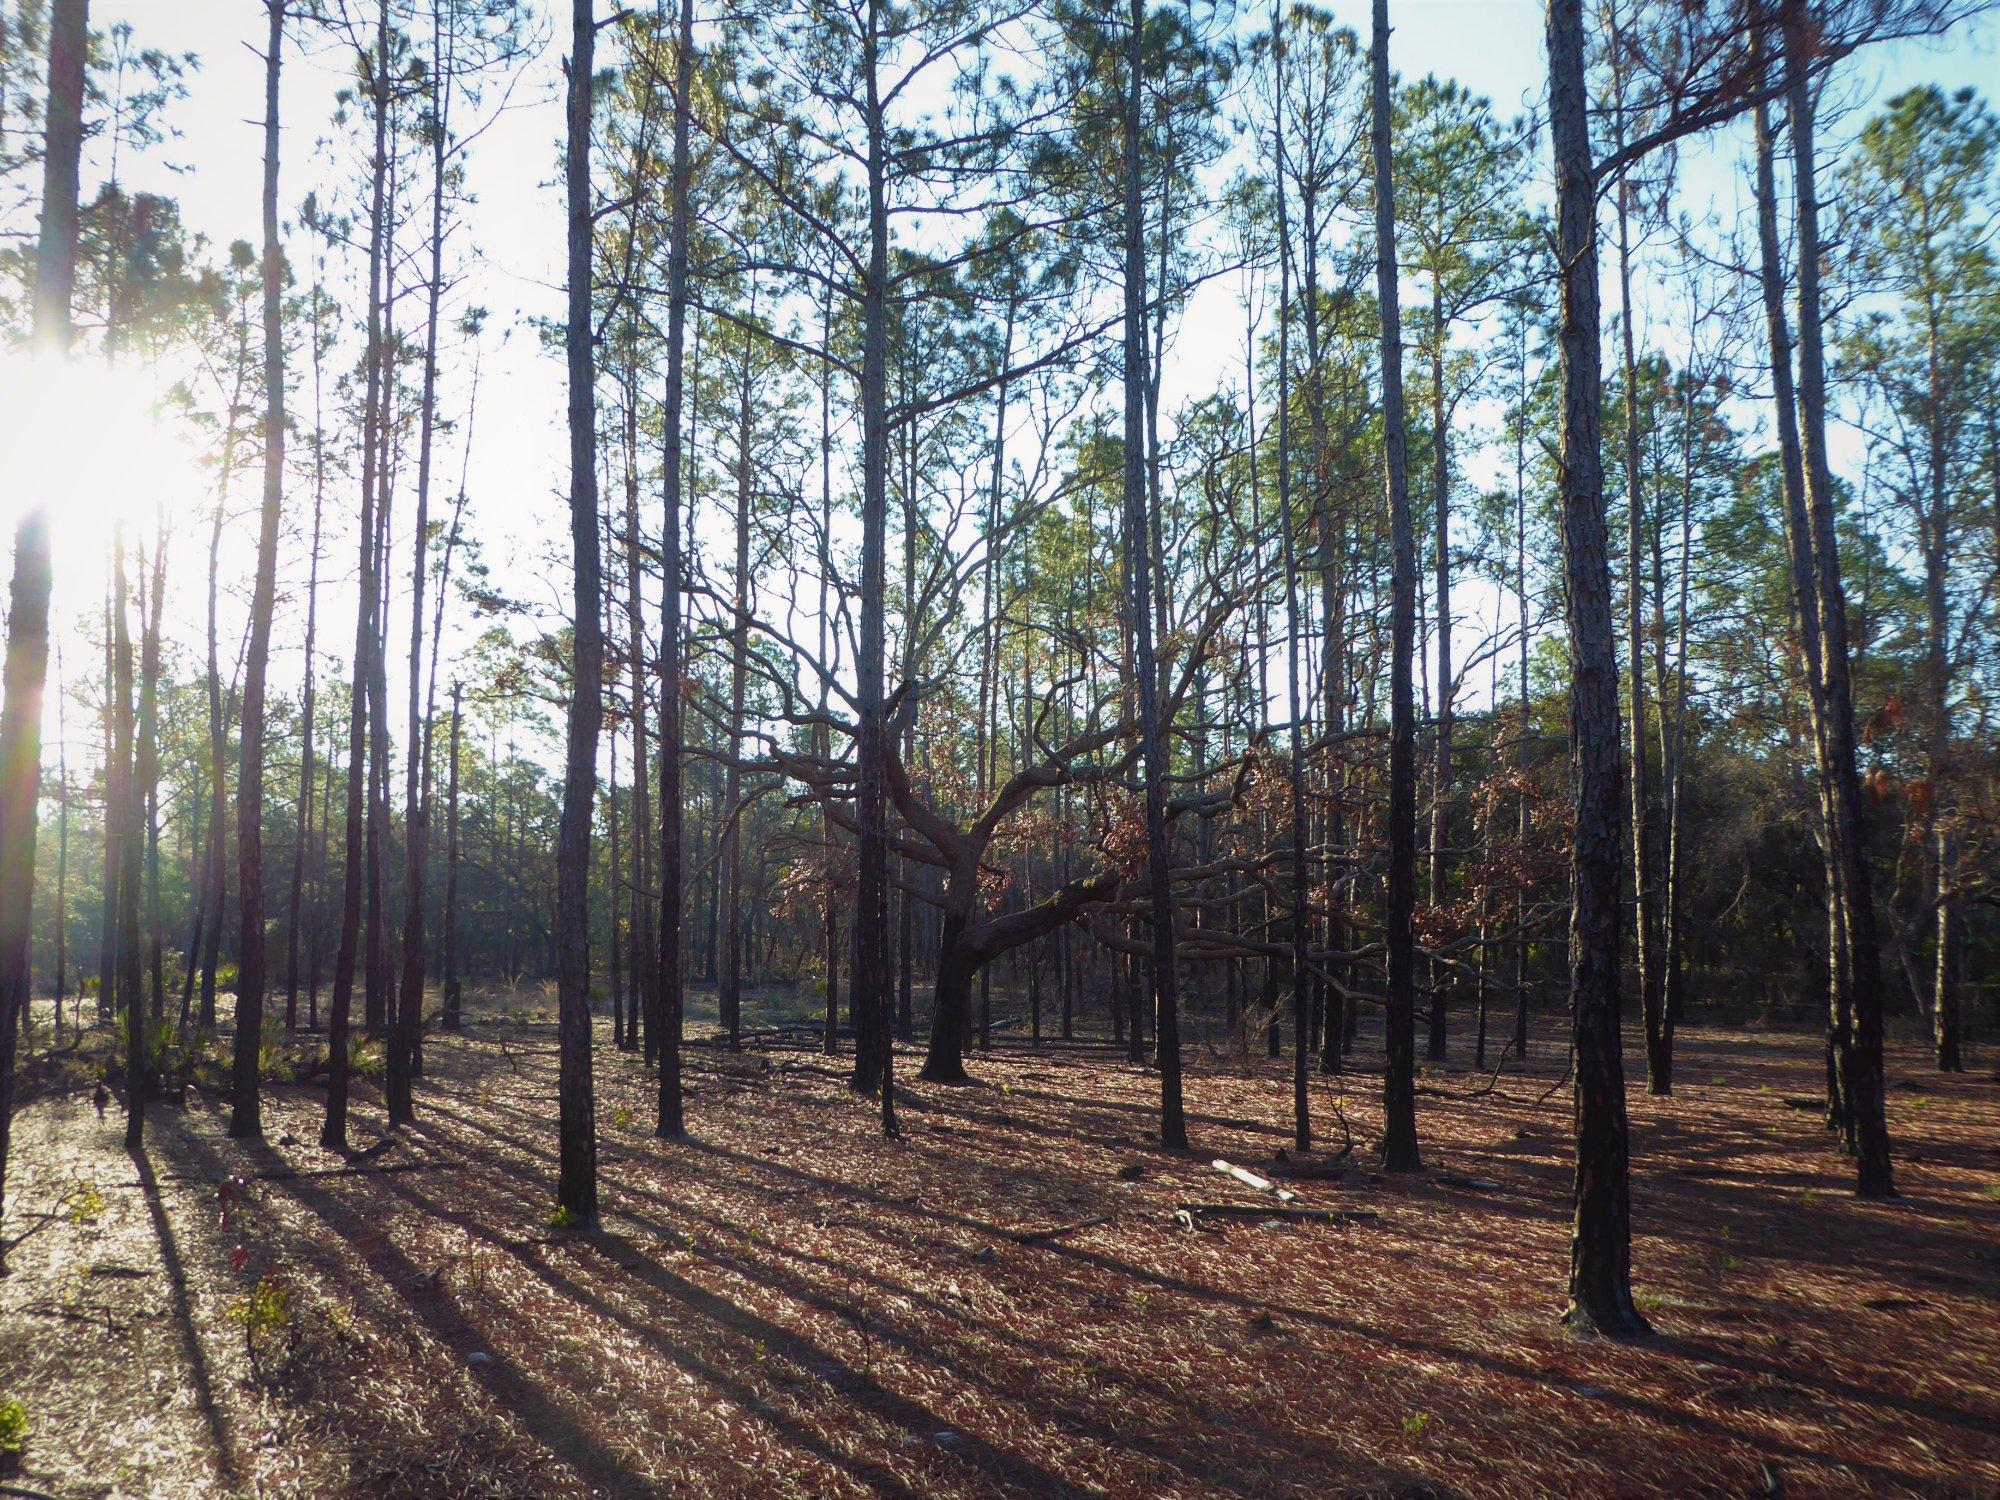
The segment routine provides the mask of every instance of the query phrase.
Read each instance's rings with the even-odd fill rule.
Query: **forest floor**
[[[1342,1175],[1291,1182],[1299,1205],[1360,1210],[1350,1222],[1179,1218],[1183,1202],[1271,1203],[1210,1167],[1213,1157],[1267,1169],[1291,1138],[1284,1066],[1199,1049],[1187,1076],[1193,1156],[1151,1146],[1156,1079],[1106,1046],[1007,1047],[973,1061],[976,1085],[923,1085],[903,1052],[902,1140],[886,1144],[837,1063],[802,1047],[691,1051],[688,1143],[652,1139],[652,1085],[601,1029],[596,1064],[604,1219],[596,1238],[553,1228],[555,1035],[528,1011],[496,1002],[467,1034],[429,1038],[416,1128],[382,1146],[378,1090],[360,1086],[352,1159],[316,1148],[322,1090],[298,1083],[270,1090],[266,1145],[227,1141],[225,1106],[202,1090],[152,1110],[143,1158],[123,1152],[117,1102],[100,1119],[87,1077],[65,1089],[47,1073],[16,1123],[8,1233],[29,1232],[0,1287],[0,1398],[21,1400],[32,1428],[13,1486],[56,1496],[1110,1496],[2000,1494],[2000,1082],[1987,1070],[1940,1078],[1913,1045],[1893,1049],[1889,1100],[1901,1199],[1861,1203],[1807,1100],[1824,1077],[1816,1038],[1766,1031],[1684,1030],[1676,1095],[1655,1100],[1633,1072],[1634,1276],[1657,1336],[1632,1346],[1577,1339],[1559,1323],[1568,1237],[1568,1099],[1551,1019],[1525,1073],[1430,1069],[1418,1097],[1427,1173],[1386,1179],[1371,1169],[1379,1076],[1313,1077],[1314,1114],[1339,1151],[1342,1111],[1355,1143]]]

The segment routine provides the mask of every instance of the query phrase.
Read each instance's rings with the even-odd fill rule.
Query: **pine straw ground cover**
[[[214,1098],[156,1109],[144,1164],[120,1150],[117,1105],[101,1123],[85,1088],[35,1102],[17,1123],[10,1234],[32,1227],[0,1289],[0,1396],[21,1399],[33,1428],[15,1484],[61,1496],[1061,1495],[2000,1494],[2000,1086],[1986,1073],[1939,1079],[1911,1046],[1891,1059],[1900,1202],[1857,1203],[1813,1113],[1787,1105],[1822,1076],[1812,1037],[1694,1031],[1683,1035],[1680,1092],[1663,1102],[1633,1091],[1637,1284],[1659,1336],[1634,1348],[1577,1341],[1557,1324],[1566,1247],[1566,1098],[1556,1054],[1498,1081],[1433,1071],[1420,1098],[1427,1176],[1382,1180],[1368,1169],[1377,1078],[1314,1079],[1315,1112],[1340,1146],[1339,1105],[1357,1143],[1344,1176],[1292,1183],[1304,1205],[1374,1209],[1373,1221],[1189,1225],[1175,1216],[1183,1201],[1268,1202],[1209,1168],[1211,1157],[1266,1167],[1289,1139],[1286,1079],[1211,1053],[1190,1070],[1192,1158],[1151,1148],[1152,1077],[1106,1049],[1000,1050],[970,1087],[907,1086],[901,1143],[885,1144],[833,1065],[805,1050],[694,1053],[690,1144],[653,1142],[649,1088],[636,1061],[602,1046],[597,1061],[606,1233],[594,1241],[552,1227],[554,1035],[549,1027],[498,1020],[428,1043],[417,1130],[374,1154],[342,1163],[315,1148],[320,1092],[304,1084],[274,1089],[266,1146],[227,1142]],[[363,1088],[356,1144],[374,1142],[380,1099]],[[1103,1216],[1054,1239],[1017,1238]]]

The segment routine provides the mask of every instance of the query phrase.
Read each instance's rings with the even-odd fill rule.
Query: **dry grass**
[[[97,1222],[45,1221],[0,1287],[0,1395],[21,1398],[35,1427],[19,1483],[62,1495],[1394,1495],[2000,1493],[2000,1087],[1989,1077],[1936,1078],[1914,1050],[1895,1055],[1890,1099],[1903,1199],[1857,1203],[1814,1115],[1785,1106],[1819,1077],[1813,1040],[1772,1034],[1687,1033],[1676,1098],[1633,1097],[1637,1283],[1659,1336],[1635,1348],[1576,1341],[1557,1324],[1567,1234],[1566,1105],[1551,1058],[1478,1099],[1465,1073],[1434,1073],[1419,1101],[1427,1164],[1497,1184],[1496,1192],[1375,1176],[1362,1161],[1377,1124],[1371,1077],[1314,1079],[1316,1109],[1338,1142],[1337,1102],[1359,1142],[1344,1177],[1295,1183],[1302,1203],[1377,1209],[1372,1223],[1188,1227],[1176,1203],[1255,1197],[1207,1168],[1210,1157],[1265,1164],[1290,1138],[1285,1080],[1210,1057],[1188,1079],[1196,1157],[1167,1156],[1148,1145],[1154,1080],[1103,1049],[1006,1050],[977,1063],[980,1085],[908,1089],[902,1142],[884,1144],[835,1063],[801,1051],[694,1052],[689,1144],[652,1140],[650,1088],[637,1061],[604,1049],[597,1058],[606,1233],[595,1241],[552,1229],[554,1032],[510,1019],[430,1042],[417,1131],[346,1175],[265,1175],[342,1167],[316,1148],[318,1090],[276,1089],[264,1147],[227,1142],[215,1100],[155,1112],[147,1166],[138,1172],[83,1091],[39,1101],[18,1120],[10,1234],[87,1178],[105,1202]],[[287,1290],[297,1356],[254,1372],[233,1309],[262,1276]],[[1101,1215],[1109,1221],[1031,1245],[1013,1236]],[[378,1116],[372,1089],[360,1103],[360,1145]]]

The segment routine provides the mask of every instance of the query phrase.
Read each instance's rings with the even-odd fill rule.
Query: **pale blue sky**
[[[562,124],[559,64],[566,40],[559,35],[528,69],[508,114],[483,137],[470,157],[470,184],[479,201],[468,217],[480,258],[457,298],[490,308],[471,484],[479,529],[502,579],[533,602],[558,611],[566,588],[561,490],[564,462],[562,367],[527,330],[500,337],[527,315],[559,315],[563,214],[555,163]],[[254,0],[96,0],[93,25],[128,18],[140,44],[201,55],[190,98],[172,111],[180,137],[147,163],[127,159],[127,181],[180,195],[188,224],[222,241],[256,235],[261,113],[263,6]],[[1394,0],[1392,59],[1401,75],[1435,72],[1455,77],[1509,114],[1535,107],[1542,89],[1542,8],[1531,0]],[[334,91],[349,76],[350,58],[323,45],[311,56],[287,54],[284,197],[290,211],[306,191],[354,164],[351,144],[329,158],[314,148],[328,133]],[[1864,101],[1927,79],[2000,91],[1996,27],[1991,22],[1941,44],[1884,49],[1848,65],[1844,92]],[[1188,311],[1168,368],[1169,402],[1239,378],[1242,343],[1233,282],[1215,283]],[[1740,210],[1742,185],[1730,146],[1690,153],[1685,177],[1689,198],[1731,221]],[[348,613],[336,581],[347,568],[345,545],[326,567],[335,584],[324,605],[335,622]],[[1339,0],[1329,7],[1344,24],[1367,30],[1367,0]],[[467,363],[460,359],[446,374],[445,405],[462,405]],[[279,625],[279,641],[296,658],[301,616]],[[244,524],[229,543],[239,562],[247,558],[250,529]],[[99,597],[95,582],[79,578],[79,601]],[[337,653],[344,635],[337,624],[321,635]],[[457,453],[447,448],[444,473],[456,476]],[[296,677],[296,662],[277,667],[282,679]],[[193,168],[168,177],[165,162]],[[190,599],[188,625],[200,617]]]

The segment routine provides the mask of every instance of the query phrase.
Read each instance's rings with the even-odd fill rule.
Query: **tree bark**
[[[460,839],[459,772],[462,691],[459,683],[452,684],[452,715],[449,742],[448,817],[442,944],[443,1015],[441,1025],[448,1031],[459,1031],[462,1026],[462,1002],[458,944],[458,914]]]
[[[1824,714],[1822,778],[1826,784],[1831,841],[1839,871],[1832,891],[1847,952],[1830,966],[1845,973],[1846,985],[1835,984],[1831,1026],[1848,1145],[1857,1160],[1857,1192],[1864,1197],[1894,1196],[1893,1174],[1884,1112],[1880,958],[1858,774],[1846,612],[1827,447],[1813,97],[1808,73],[1811,45],[1802,0],[1784,0],[1781,12],[1793,148],[1798,266],[1798,403],[1806,512],[1810,530],[1821,642],[1820,669]]]
[[[1159,684],[1154,652],[1146,430],[1147,348],[1145,323],[1147,282],[1142,201],[1144,0],[1130,0],[1124,130],[1124,521],[1128,608],[1133,636],[1143,790],[1151,936],[1151,976],[1161,1088],[1160,1138],[1165,1149],[1186,1150],[1188,1142],[1182,1096],[1170,853],[1165,812],[1167,746],[1160,721]]]
[[[382,334],[383,200],[386,184],[388,32],[385,1],[379,20],[370,87],[374,124],[372,155],[368,286],[359,517],[356,628],[351,674],[345,809],[342,901],[328,1023],[328,1096],[321,1146],[345,1151],[350,1070],[348,1053],[353,992],[359,964],[366,840],[364,825],[369,734],[368,690],[376,641],[376,510],[378,447],[384,355]]]
[[[630,964],[634,991],[623,1045],[629,1050],[637,1049],[642,1026],[649,1031],[655,1014],[653,995],[657,974],[653,937],[653,902],[646,896],[651,887],[650,841],[652,826],[648,737],[650,707],[647,685],[648,670],[640,559],[637,413],[639,388],[635,370],[627,385],[625,514],[626,610],[631,672],[630,706],[633,810],[632,831],[633,898],[630,915],[631,943]]]
[[[263,227],[262,277],[264,412],[264,483],[249,643],[245,662],[238,791],[239,940],[230,1137],[262,1136],[259,1078],[266,967],[262,830],[266,677],[276,588],[276,557],[283,499],[285,369],[282,318],[283,255],[278,236],[279,110],[285,0],[267,0],[269,26],[267,39],[262,207]]]
[[[1547,0],[1551,132],[1556,184],[1563,416],[1559,463],[1567,611],[1571,650],[1570,735],[1576,799],[1571,864],[1570,968],[1575,1052],[1575,1167],[1568,1320],[1610,1337],[1638,1337],[1651,1331],[1631,1298],[1629,1279],[1630,1222],[1627,1126],[1619,1029],[1620,856],[1618,679],[1602,491],[1600,318],[1595,215],[1597,181],[1589,141],[1582,0]]]
[[[738,384],[735,478],[733,608],[730,632],[729,760],[725,761],[720,886],[722,904],[718,994],[719,1019],[730,1051],[741,1050],[741,995],[744,952],[743,907],[743,866],[740,763],[744,736],[748,663],[749,566],[752,483],[751,333],[738,329],[742,350]]]
[[[0,700],[0,1206],[3,1210],[19,1020],[30,999],[32,913],[41,764],[41,720],[48,659],[48,618],[52,573],[46,497],[33,497],[16,526],[4,673],[4,700]],[[67,359],[70,347],[86,53],[88,41],[87,0],[56,0],[51,9],[42,208],[33,299],[33,348],[42,358]]]
[[[659,668],[660,810],[659,912],[654,1013],[648,1024],[648,1048],[656,1050],[660,1069],[655,1134],[673,1140],[685,1134],[680,1052],[683,1027],[682,952],[682,749],[681,745],[682,483],[685,330],[687,303],[693,19],[692,0],[680,0],[675,47],[676,62],[670,202],[669,282],[665,388],[663,401],[662,524],[663,588]]]
[[[304,651],[304,674],[301,715],[302,743],[294,853],[289,886],[287,932],[286,1030],[296,1030],[300,965],[301,927],[308,849],[311,844],[316,742],[316,662],[317,602],[324,491],[324,445],[316,424],[314,443],[314,491]],[[321,359],[316,298],[312,333],[315,387],[317,392]]]
[[[117,928],[116,1004],[122,1011],[126,1033],[127,1149],[137,1149],[142,1143],[145,1099],[149,1086],[149,1032],[146,1022],[142,956],[138,938],[138,891],[143,844],[138,836],[140,810],[134,766],[135,756],[133,647],[128,622],[129,585],[122,525],[114,538],[114,739],[107,768],[107,817],[118,823],[115,921]]]
[[[1384,1168],[1398,1173],[1421,1170],[1415,1119],[1414,1062],[1415,963],[1414,918],[1416,822],[1415,769],[1415,709],[1412,676],[1415,640],[1416,551],[1409,496],[1395,218],[1388,51],[1388,0],[1374,0],[1371,63],[1371,151],[1375,194],[1376,278],[1380,311],[1385,480],[1392,537],[1392,618],[1388,908],[1385,914],[1389,990],[1385,1009]]]
[[[883,0],[866,0],[862,26],[868,229],[868,258],[864,277],[862,399],[863,470],[860,628],[856,662],[857,718],[858,890],[852,980],[858,1026],[853,1086],[882,1100],[885,1130],[894,1132],[891,1024],[892,991],[889,946],[888,837],[887,819],[888,733],[886,690],[886,619],[888,269],[887,141],[879,77]]]
[[[571,537],[574,571],[572,676],[564,786],[557,850],[556,946],[559,1007],[559,1169],[557,1202],[576,1227],[594,1231],[598,1212],[589,986],[588,886],[598,738],[602,711],[602,605],[598,536],[592,288],[593,223],[590,164],[595,27],[594,0],[573,0],[567,107],[567,342]]]
[[[1623,460],[1627,522],[1628,775],[1634,902],[1634,959],[1639,982],[1650,1094],[1664,1096],[1672,1093],[1671,1038],[1666,1022],[1658,945],[1660,921],[1651,813],[1646,720],[1642,570],[1642,497],[1638,375],[1631,272],[1629,173],[1621,170],[1616,186],[1623,400]],[[1625,146],[1623,51],[1615,6],[1611,12],[1615,138],[1618,148]]]
[[[1279,261],[1277,443],[1279,528],[1285,589],[1288,727],[1289,858],[1291,881],[1289,909],[1291,979],[1293,995],[1293,1101],[1295,1149],[1304,1152],[1312,1146],[1307,1072],[1311,1030],[1307,964],[1307,811],[1304,791],[1305,771],[1301,638],[1303,633],[1291,484],[1290,358],[1291,248],[1285,173],[1283,109],[1274,115],[1273,134]],[[1274,63],[1277,95],[1282,100],[1285,50],[1282,15],[1273,11]]]

